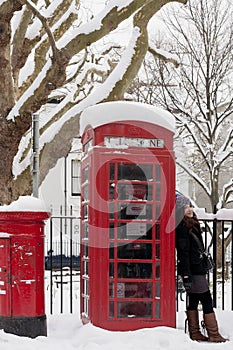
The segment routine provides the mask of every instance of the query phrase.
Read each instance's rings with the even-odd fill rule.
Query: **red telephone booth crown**
[[[84,155],[81,164],[81,308],[83,322],[91,321],[94,325],[111,330],[128,330],[165,325],[175,327],[175,257],[173,208],[175,199],[175,172],[173,148],[174,120],[173,116],[165,111],[145,104],[129,102],[109,102],[90,107],[83,112],[80,122]]]

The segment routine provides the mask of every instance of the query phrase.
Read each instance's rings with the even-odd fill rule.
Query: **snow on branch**
[[[177,158],[176,161],[177,164],[189,175],[202,187],[208,196],[212,195],[211,194],[211,190],[207,186],[203,180],[194,172],[189,168],[188,168],[186,163],[181,160],[182,159]]]
[[[53,34],[48,25],[46,19],[37,8],[34,3],[30,0],[25,0],[26,5],[29,7],[32,12],[41,22],[46,32],[49,39],[50,44],[54,55],[56,55],[56,53],[58,50],[56,46],[56,45]]]
[[[31,95],[32,97],[35,91],[40,85],[42,81],[46,76],[47,71],[50,69],[52,62],[51,64],[51,59],[49,58],[41,72],[40,72],[35,80],[32,84],[20,98],[16,103],[10,112],[7,117],[7,120],[14,120],[19,114],[20,109],[28,99]]]
[[[43,150],[44,145],[52,141],[57,133],[58,133],[66,121],[80,114],[86,108],[92,105],[97,104],[106,99],[113,89],[118,81],[120,81],[131,63],[131,61],[135,51],[135,47],[137,40],[140,35],[139,29],[136,26],[133,30],[131,39],[127,47],[121,57],[120,61],[112,72],[107,78],[101,85],[100,89],[98,84],[89,95],[84,99],[80,102],[76,104],[61,116],[61,118],[54,122],[46,129],[45,129],[40,138],[40,150]],[[23,148],[23,144],[21,144],[20,149],[14,159],[13,166],[13,173],[15,177],[19,176],[30,164],[30,153],[24,158],[22,162],[20,160],[24,150]],[[73,100],[74,94],[74,90],[72,90],[62,102],[56,107],[52,111],[50,115],[50,120],[68,103]],[[28,145],[29,139],[24,139],[23,141],[25,146]]]
[[[148,51],[154,56],[164,61],[164,62],[168,62],[173,63],[176,68],[178,68],[180,63],[179,57],[177,55],[173,54],[170,53],[164,50],[152,47],[151,43],[148,49]]]

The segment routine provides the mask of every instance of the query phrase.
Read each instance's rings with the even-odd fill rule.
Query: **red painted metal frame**
[[[175,327],[176,323],[175,317],[176,313],[175,276],[175,262],[174,221],[173,212],[175,201],[175,170],[173,148],[173,132],[153,124],[136,121],[132,122],[124,122],[104,125],[93,130],[87,127],[82,140],[84,147],[92,138],[93,146],[83,158],[81,167],[82,195],[82,202],[81,215],[82,219],[81,232],[81,277],[81,311],[84,322],[90,320],[94,325],[111,330],[132,330],[146,327],[165,326]],[[109,296],[109,262],[115,262],[115,267],[120,260],[116,258],[116,253],[112,260],[109,256],[109,244],[113,243],[115,251],[118,241],[115,235],[113,240],[109,239],[109,202],[109,185],[110,181],[109,164],[119,164],[120,162],[152,165],[159,164],[162,170],[161,193],[161,204],[163,209],[158,222],[154,213],[151,222],[152,226],[159,222],[161,229],[161,238],[157,243],[154,231],[151,240],[146,243],[152,243],[152,276],[147,279],[137,279],[137,282],[147,282],[153,285],[153,292],[151,297],[142,300],[150,302],[154,306],[157,301],[161,304],[160,317],[156,317],[154,310],[150,318],[138,317],[117,317],[116,310],[113,317],[109,315],[109,302],[117,303],[119,299],[116,292],[118,282],[126,283],[128,279],[116,278],[115,272],[114,284],[115,296]],[[165,148],[161,149],[154,148],[146,149],[138,147],[130,147],[126,149],[116,149],[104,147],[104,136],[123,136],[129,137],[152,138],[164,139]],[[157,261],[155,257],[155,250],[156,243],[160,244],[160,275],[161,293],[160,300],[156,300],[155,289],[156,278],[155,273],[155,265]],[[88,239],[84,235],[84,224],[88,225],[89,230]],[[83,173],[88,166],[88,178],[84,180]],[[84,287],[85,279],[89,287],[89,291],[84,293]],[[88,188],[88,199],[84,194],[84,187]],[[154,211],[156,203],[154,197],[151,202]],[[88,207],[88,218],[84,218],[84,212]],[[84,299],[88,304],[88,313],[84,306]],[[88,264],[88,275],[84,268],[84,264]],[[117,225],[117,216],[111,221]],[[131,298],[132,303],[139,300]],[[149,262],[142,259],[141,263]],[[153,180],[151,184],[155,187]],[[170,224],[171,229],[167,229]],[[88,257],[86,254],[88,248]]]

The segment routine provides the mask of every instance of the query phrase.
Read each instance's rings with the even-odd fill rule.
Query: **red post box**
[[[81,163],[81,312],[83,323],[90,321],[95,325],[110,330],[133,330],[146,327],[165,326],[176,327],[175,292],[175,266],[174,221],[173,212],[175,200],[175,171],[173,147],[174,117],[166,111],[140,103],[124,102],[108,102],[91,107],[82,113],[80,123],[84,156]]]
[[[38,199],[26,196],[21,198],[17,201],[8,206],[0,207],[0,329],[4,329],[5,332],[12,333],[21,336],[27,336],[33,338],[41,335],[46,337],[47,331],[44,296],[44,220],[49,219],[50,213],[46,211],[42,202]]]

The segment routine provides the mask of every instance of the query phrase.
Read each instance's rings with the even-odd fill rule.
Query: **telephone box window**
[[[118,272],[118,278],[137,278],[144,279],[151,278],[152,274],[152,264],[148,263],[137,263],[127,262],[125,263],[121,262],[119,263],[118,264],[118,269],[117,274]]]
[[[151,298],[152,296],[152,283],[150,282],[118,282],[117,285],[117,298]],[[114,284],[110,282],[109,287],[109,295],[112,299],[113,298],[115,297],[114,292]]]
[[[114,219],[114,203],[109,203],[109,217],[110,219]]]
[[[156,284],[156,298],[160,298],[160,282],[159,282],[157,283]]]
[[[152,200],[152,185],[142,184],[118,184],[117,189],[118,199],[121,200],[144,200],[142,199]],[[149,193],[149,197],[148,195]]]
[[[114,302],[109,302],[109,317],[112,318],[114,317]]]
[[[114,244],[112,243],[110,243],[109,252],[109,257],[110,259],[114,259]]]
[[[87,165],[83,170],[83,183],[87,181],[88,181],[88,176],[89,168]]]
[[[114,183],[111,183],[109,186],[109,199],[112,200],[114,199],[114,187],[115,187]]]
[[[161,181],[161,166],[162,165],[158,164],[156,166],[156,181],[159,182]]]
[[[109,297],[113,298],[114,296],[114,283],[109,283]]]
[[[84,256],[87,257],[88,257],[88,246],[89,245],[85,244],[84,252]]]
[[[88,237],[89,226],[88,223],[84,223],[84,239],[87,239]]]
[[[115,176],[115,171],[114,173],[115,168],[115,164],[114,163],[110,163],[110,180],[114,180]]]
[[[135,242],[134,242],[126,244],[124,243],[118,243],[117,252],[117,257],[120,259],[152,259],[152,249],[151,244],[147,243]]]
[[[159,201],[161,200],[161,189],[160,184],[157,184],[156,187],[156,197],[155,195],[156,201],[160,202]]]
[[[151,174],[149,174],[149,178],[152,173],[152,166],[150,165],[145,166],[145,164],[126,163],[127,164],[122,163],[118,165],[118,180],[123,180],[121,179],[128,180],[147,181],[146,171],[148,174],[148,168],[150,169],[151,167]]]
[[[152,238],[152,226],[153,225],[144,223],[138,222],[129,222],[125,223],[122,223],[118,224],[117,237],[119,239],[124,239],[151,240]]]
[[[119,203],[118,208],[118,219],[125,220],[129,220],[138,219],[136,220],[144,219],[151,220],[152,218],[152,205],[138,202],[135,203],[133,202],[129,203]]]
[[[112,278],[114,277],[114,264],[115,263],[111,262],[109,264],[109,277]]]
[[[86,260],[84,263],[84,275],[88,275],[88,263]]]
[[[89,295],[89,282],[88,284],[89,281],[85,279],[84,282],[84,293],[85,295]]]
[[[83,193],[84,201],[87,201],[89,198],[89,193],[88,186],[87,184],[84,188]]]
[[[137,301],[133,302],[118,302],[118,312],[117,317],[122,318],[128,317],[131,318],[141,318],[139,317],[147,318],[151,318],[152,316],[152,304],[151,302]]]
[[[155,312],[156,318],[160,318],[161,317],[160,308],[160,303],[158,302],[156,303],[155,304]]]
[[[158,259],[159,261],[160,257],[160,243],[156,243],[156,259]]]
[[[156,237],[155,235],[156,240],[160,240],[160,224],[156,224],[155,227],[156,232],[155,230],[156,233]]]
[[[88,205],[86,205],[83,207],[84,211],[84,219],[88,219]]]
[[[156,220],[159,221],[160,220],[161,212],[161,208],[160,204],[156,204]]]
[[[109,239],[114,239],[114,223],[110,223],[109,226]]]
[[[160,263],[158,262],[156,262],[156,268],[155,275],[156,279],[160,279]]]

